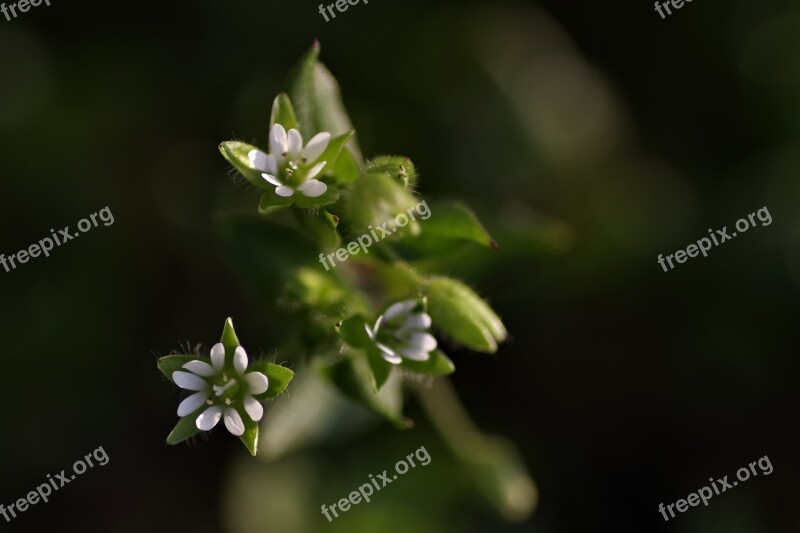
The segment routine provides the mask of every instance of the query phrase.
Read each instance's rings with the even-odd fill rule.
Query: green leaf
[[[391,375],[394,366],[385,360],[381,354],[381,352],[376,346],[372,345],[366,349],[366,356],[371,370],[372,376],[371,382],[376,392],[380,391]]]
[[[376,393],[371,385],[372,371],[366,358],[360,356],[349,351],[346,357],[331,365],[320,367],[320,373],[334,384],[347,397],[363,405],[387,419],[396,427],[400,429],[407,429],[413,426],[413,422],[402,415],[402,394],[400,380],[396,377],[390,378],[380,392]]]
[[[335,176],[339,183],[352,183],[361,176],[362,172],[361,168],[355,158],[348,149],[341,151],[335,162],[333,164],[326,167],[327,172]]]
[[[411,160],[404,156],[379,156],[367,162],[366,167],[367,172],[374,172],[385,173],[399,181],[403,186],[407,188],[416,184],[418,175],[415,166]]]
[[[271,112],[270,124],[270,128],[277,123],[282,125],[286,130],[298,128],[297,118],[289,96],[285,93],[281,93],[274,100]]]
[[[320,269],[300,268],[290,282],[287,288],[287,296],[290,301],[297,302],[313,312],[322,313],[332,317],[341,316],[346,307],[353,305],[354,301],[349,292],[336,277],[328,274]]]
[[[294,377],[294,373],[291,369],[271,363],[263,362],[257,362],[252,364],[248,367],[247,372],[258,371],[266,375],[268,379],[269,385],[268,390],[263,394],[253,396],[260,401],[273,398],[281,394],[288,386]]]
[[[261,189],[275,189],[262,176],[260,171],[254,169],[250,164],[248,155],[251,150],[259,150],[256,146],[237,141],[228,141],[220,144],[219,149],[225,159],[251,184]]]
[[[275,192],[275,187],[273,189],[262,194],[259,204],[258,212],[262,215],[267,215],[281,210],[287,207],[293,203],[293,199],[279,196]]]
[[[319,62],[320,45],[316,41],[308,53],[302,58],[289,77],[289,94],[294,104],[302,135],[309,137],[317,132],[328,131],[334,136],[341,135],[354,129],[342,101],[337,81],[324,65]],[[358,164],[364,159],[354,137],[347,145]]]
[[[241,416],[245,429],[244,433],[239,437],[241,441],[249,451],[251,455],[255,457],[257,455],[259,435],[259,423],[254,421],[248,416]]]
[[[170,445],[174,445],[182,442],[200,433],[200,431],[196,426],[196,419],[199,414],[205,407],[205,406],[197,410],[196,412],[181,418],[168,436],[166,442]]]
[[[499,342],[506,340],[507,332],[501,320],[494,312],[474,291],[459,281],[445,277],[433,277],[425,282],[428,299],[428,312],[432,318],[434,326],[438,328],[458,342],[476,351],[488,353],[496,352]]]
[[[428,361],[413,361],[404,358],[401,364],[404,367],[414,372],[435,376],[443,376],[451,374],[455,371],[455,365],[441,350],[436,350],[431,353]]]
[[[182,369],[183,365],[193,360],[199,359],[198,357],[190,355],[170,355],[158,359],[157,364],[159,369],[170,381],[174,383],[172,376],[174,372]]]
[[[437,243],[446,240],[468,241],[488,247],[498,247],[494,240],[478,219],[472,210],[461,202],[453,201],[436,203],[429,208],[429,219],[422,224],[422,233],[420,238],[430,238]],[[431,216],[434,212],[436,216]]]

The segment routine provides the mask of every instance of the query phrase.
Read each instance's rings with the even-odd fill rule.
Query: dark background
[[[4,178],[0,196],[0,252],[9,255],[108,205],[116,219],[9,273],[0,270],[2,353],[0,502],[8,505],[101,445],[111,458],[107,466],[94,469],[1,528],[19,531],[329,531],[391,531],[674,532],[785,533],[798,531],[797,325],[800,278],[800,99],[800,7],[789,2],[691,2],[663,21],[648,2],[439,2],[371,0],[325,23],[313,2],[212,1],[114,4],[54,1],[0,25],[0,159]],[[539,508],[527,521],[509,525],[476,498],[435,498],[427,493],[458,494],[456,467],[425,422],[403,434],[382,424],[353,441],[303,450],[276,466],[263,466],[220,429],[191,446],[165,447],[180,395],[156,370],[155,359],[187,344],[212,345],[229,315],[252,352],[269,353],[282,335],[268,309],[249,294],[217,252],[212,234],[212,213],[225,210],[254,211],[258,196],[231,181],[216,144],[230,138],[265,141],[269,107],[291,66],[316,37],[322,42],[322,58],[337,77],[366,154],[401,153],[416,161],[425,197],[460,197],[475,207],[502,246],[495,254],[453,271],[479,289],[504,319],[513,338],[493,357],[450,349],[458,369],[453,381],[478,426],[515,442],[540,490]],[[375,501],[328,525],[318,507],[346,495],[366,474],[380,471],[425,443],[433,458],[429,471],[414,472]],[[775,469],[665,524],[657,509],[767,454]],[[658,253],[669,254],[766,205],[774,220],[666,273],[655,263]],[[539,246],[516,245],[514,220],[546,220],[559,230],[536,235]]]

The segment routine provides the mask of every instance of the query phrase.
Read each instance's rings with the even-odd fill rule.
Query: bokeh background
[[[673,532],[786,533],[798,531],[798,326],[800,275],[800,6],[788,1],[693,2],[662,21],[649,2],[456,2],[372,0],[325,23],[314,2],[172,0],[158,4],[56,1],[0,25],[0,161],[0,253],[12,253],[108,205],[116,220],[0,277],[2,437],[0,441],[0,503],[11,503],[101,445],[111,459],[1,528],[12,531],[301,533],[305,532]],[[230,138],[265,141],[270,104],[291,66],[316,37],[322,42],[322,58],[337,77],[366,154],[399,153],[412,157],[421,173],[420,193],[432,198],[462,198],[473,206],[500,243],[499,251],[477,251],[450,266],[498,309],[513,337],[494,357],[449,349],[458,368],[452,382],[476,425],[513,443],[540,493],[536,513],[504,514],[479,492],[414,403],[407,408],[418,427],[404,433],[364,416],[358,432],[336,435],[350,420],[328,420],[330,439],[293,449],[271,462],[250,458],[239,442],[219,430],[189,446],[165,446],[180,394],[155,369],[156,356],[217,340],[224,318],[232,315],[249,352],[270,355],[283,334],[270,309],[253,297],[221,256],[212,237],[213,212],[256,209],[257,194],[232,182],[216,145]],[[433,460],[329,525],[319,510],[422,445]],[[656,506],[670,503],[767,454],[774,474],[760,476],[665,524]],[[766,205],[774,220],[664,274],[656,255],[668,254]],[[320,389],[320,401],[338,401]]]

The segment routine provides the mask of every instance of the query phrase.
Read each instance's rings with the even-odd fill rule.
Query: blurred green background
[[[108,205],[116,220],[0,277],[3,353],[0,503],[9,504],[101,445],[111,458],[10,523],[6,530],[43,531],[344,532],[686,532],[771,533],[800,531],[797,507],[798,299],[800,284],[800,5],[789,2],[693,2],[662,21],[649,2],[439,2],[372,0],[326,23],[313,2],[173,1],[155,5],[57,1],[0,24],[0,156],[4,175],[0,204],[0,252],[8,255]],[[322,42],[322,59],[337,77],[366,154],[398,153],[412,157],[421,173],[420,192],[427,198],[462,198],[475,208],[501,247],[454,260],[450,271],[478,289],[503,317],[513,338],[494,357],[449,349],[458,369],[452,381],[478,428],[513,441],[540,491],[537,512],[510,522],[478,492],[414,403],[407,408],[418,427],[403,433],[364,417],[356,434],[335,435],[353,420],[326,420],[333,436],[326,444],[301,447],[273,462],[255,460],[221,428],[191,446],[166,447],[163,440],[175,422],[179,393],[156,371],[155,358],[186,346],[216,343],[224,317],[232,316],[250,354],[270,355],[285,333],[271,310],[252,296],[215,249],[211,214],[228,210],[255,211],[258,195],[231,180],[216,145],[229,138],[265,142],[269,108],[289,69],[316,37]],[[319,511],[422,445],[433,459],[329,525]],[[666,523],[656,510],[766,454],[776,469]],[[774,220],[664,274],[655,258],[674,251],[766,205]]]

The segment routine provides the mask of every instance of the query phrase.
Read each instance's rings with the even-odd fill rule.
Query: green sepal
[[[245,143],[237,141],[227,141],[219,144],[219,149],[224,158],[251,184],[261,189],[274,189],[274,186],[270,184],[262,177],[262,173],[251,166],[248,155],[251,150],[259,150],[258,147]]]
[[[196,426],[196,420],[199,415],[207,406],[203,406],[193,413],[183,417],[179,420],[169,435],[166,440],[167,444],[172,445],[176,445],[200,433],[200,431]]]
[[[388,174],[372,172],[362,176],[354,182],[351,193],[348,198],[348,212],[353,222],[353,229],[363,232],[367,230],[369,225],[377,227],[387,222],[390,233],[399,232],[400,228],[394,228],[396,215],[405,214],[408,219],[407,211],[415,207],[418,203],[415,197],[399,183]],[[419,233],[419,225],[415,222],[409,222],[405,229],[414,234]]]
[[[430,353],[430,358],[426,361],[414,361],[404,358],[401,363],[403,367],[414,372],[434,376],[443,376],[451,374],[455,371],[455,366],[451,359],[440,350],[438,349]]]
[[[261,394],[253,396],[258,400],[261,401],[273,398],[283,393],[294,377],[294,372],[289,368],[271,363],[263,362],[257,362],[251,364],[247,369],[247,373],[257,371],[266,375],[268,379],[268,390]]]
[[[259,423],[254,421],[248,416],[245,414],[241,416],[245,429],[244,433],[239,438],[253,457],[257,456],[259,435]]]
[[[341,322],[338,327],[338,331],[344,342],[353,347],[358,348],[364,348],[373,343],[366,331],[365,327],[366,321],[361,315],[355,315]]]
[[[274,99],[271,111],[270,126],[270,131],[274,124],[281,124],[287,131],[290,129],[298,129],[298,121],[293,106],[289,97],[286,93],[281,93]]]
[[[231,354],[231,359],[233,353],[237,347],[241,346],[240,342],[237,336],[233,325],[232,318],[228,317],[225,322],[220,341],[223,345],[225,349],[227,361],[228,354]]]
[[[380,391],[391,375],[394,366],[383,358],[382,353],[376,346],[372,345],[367,347],[366,352],[366,356],[372,372],[372,380],[371,380],[376,392]]]
[[[260,215],[267,215],[281,210],[289,206],[293,203],[293,199],[291,197],[287,198],[279,196],[275,192],[274,186],[273,189],[262,194],[259,204],[258,211]]]
[[[497,352],[498,344],[506,339],[507,332],[502,322],[488,304],[466,285],[454,279],[445,277],[433,277],[425,281],[425,288],[428,298],[428,312],[435,326],[461,344],[476,351],[487,353]]]
[[[157,364],[160,371],[173,383],[174,382],[172,375],[175,371],[182,370],[183,365],[191,361],[199,359],[197,356],[187,355],[169,355],[158,359]]]

